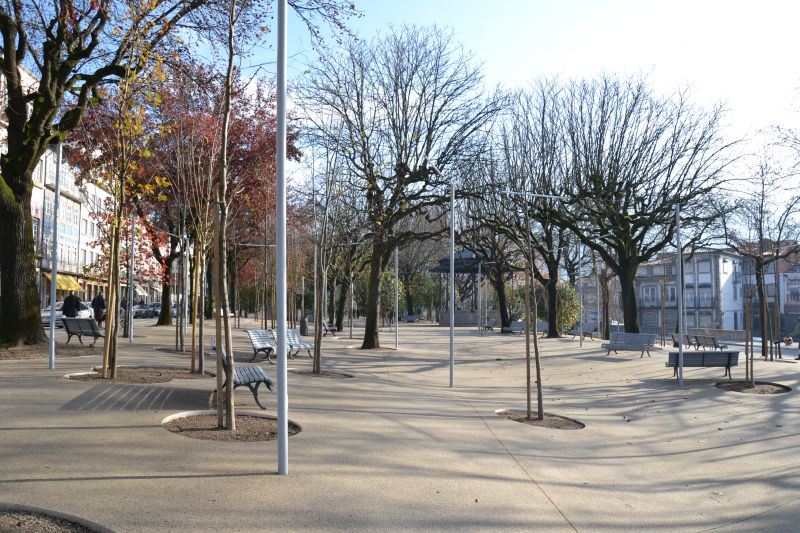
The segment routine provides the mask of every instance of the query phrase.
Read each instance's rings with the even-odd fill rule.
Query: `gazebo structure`
[[[454,255],[454,271],[456,278],[455,326],[476,326],[485,323],[487,318],[485,312],[481,312],[487,300],[480,289],[486,276],[487,266],[493,262],[481,261],[472,250],[463,249]],[[450,257],[446,256],[438,261],[436,266],[428,270],[433,273],[445,274],[441,278],[445,287],[447,283],[447,276],[450,271]],[[439,325],[445,326],[449,325],[449,311],[446,307],[439,310]]]

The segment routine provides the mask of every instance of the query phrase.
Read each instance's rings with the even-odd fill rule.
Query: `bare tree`
[[[633,280],[640,264],[651,259],[673,241],[675,232],[675,206],[680,205],[683,226],[692,239],[699,239],[704,229],[714,222],[719,213],[710,208],[715,193],[720,191],[728,178],[724,172],[734,159],[730,150],[734,143],[725,142],[721,133],[722,108],[718,107],[705,111],[692,105],[685,91],[666,97],[657,97],[642,79],[619,79],[606,75],[598,80],[573,82],[563,94],[563,119],[569,151],[564,193],[569,197],[559,215],[558,224],[569,229],[588,247],[594,250],[618,277],[621,289],[625,331],[638,332],[637,305]]]
[[[498,98],[484,98],[481,89],[482,76],[469,55],[453,41],[452,33],[434,28],[405,26],[371,42],[350,40],[341,51],[323,57],[313,66],[301,92],[309,120],[322,136],[341,139],[339,146],[352,178],[349,186],[365,192],[371,251],[369,262],[370,273],[366,310],[366,324],[362,349],[379,348],[378,317],[379,293],[382,274],[395,248],[403,248],[412,241],[435,237],[439,231],[414,232],[402,229],[399,222],[412,216],[424,216],[433,222],[447,211],[432,209],[447,202],[447,187],[453,175],[439,175],[433,168],[455,167],[470,154],[474,134],[489,122],[499,107]],[[337,116],[337,126],[332,128],[319,118],[327,114]]]
[[[735,209],[729,209],[722,217],[725,242],[746,260],[749,270],[748,274],[754,276],[762,344],[762,357],[768,358],[769,339],[780,341],[780,312],[778,308],[778,270],[781,261],[800,252],[800,223],[796,214],[800,199],[796,190],[792,190],[790,179],[769,156],[765,155],[753,167],[751,181],[755,188],[751,196],[736,204]],[[776,310],[773,324],[770,328],[766,274],[771,266],[775,272],[775,296]]]

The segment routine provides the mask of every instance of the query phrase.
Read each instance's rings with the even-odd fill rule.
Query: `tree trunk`
[[[618,273],[622,298],[623,316],[625,332],[634,333],[639,333],[637,313],[637,305],[634,281],[636,272],[636,268],[629,267],[628,269]]]
[[[338,331],[343,331],[345,310],[346,303],[349,295],[349,281],[345,279],[340,283],[340,292],[337,299],[336,310],[336,318],[335,325]]]
[[[162,286],[161,307],[156,325],[172,325],[171,308],[171,293],[172,289],[171,282],[171,277],[170,273],[173,260],[170,260],[164,264],[165,272],[162,276]]]
[[[508,309],[507,300],[505,292],[505,279],[503,273],[497,269],[492,268],[489,273],[489,282],[496,292],[498,299],[498,304],[501,321],[501,327],[509,327],[511,324],[511,319]]]
[[[368,282],[366,308],[364,337],[361,349],[369,349],[380,348],[380,343],[378,327],[380,292],[380,283],[382,275],[381,256],[380,250],[374,249],[370,262],[370,273]]]
[[[31,196],[30,187],[17,200],[8,198],[10,206],[0,201],[0,242],[3,250],[0,254],[0,345],[37,344],[46,342],[47,337],[42,326],[35,266],[35,254],[32,236],[32,222],[30,206]],[[31,178],[29,174],[24,179],[30,182]]]
[[[764,281],[764,266],[761,260],[757,257],[756,262],[755,274],[757,294],[758,296],[759,318],[760,334],[762,338],[761,349],[761,354],[764,359],[768,358],[769,338],[768,315],[768,307],[767,296]]]

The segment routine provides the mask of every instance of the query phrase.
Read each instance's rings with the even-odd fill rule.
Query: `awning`
[[[84,290],[75,277],[68,275],[63,274],[59,274],[57,277],[57,281],[56,286],[58,290],[63,290],[78,291],[82,292]],[[51,274],[47,272],[44,272],[43,275],[47,280],[52,280]]]
[[[148,294],[147,290],[142,287],[138,285],[135,285],[134,288],[137,295],[144,297],[148,296]]]

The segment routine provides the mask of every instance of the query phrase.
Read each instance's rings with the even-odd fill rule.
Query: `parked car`
[[[148,316],[148,307],[141,305],[134,305],[132,309],[133,318],[144,318]]]
[[[81,302],[79,307],[78,316],[80,318],[91,318],[91,306],[86,305],[84,302]],[[41,315],[42,323],[44,328],[50,328],[51,311],[49,307],[41,311]],[[56,318],[56,327],[59,328],[63,327],[61,320],[63,315],[62,310],[63,302],[58,302],[55,304]]]
[[[95,318],[95,315],[94,310],[91,304],[91,301],[84,301],[83,304],[88,308],[90,315],[91,318]]]
[[[161,308],[161,304],[159,303],[155,303],[148,306],[147,311],[147,315],[145,316],[156,318],[159,316]]]

